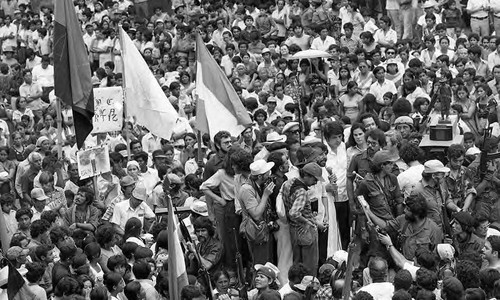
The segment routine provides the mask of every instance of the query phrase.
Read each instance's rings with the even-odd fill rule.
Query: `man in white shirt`
[[[274,97],[269,97],[266,103],[266,112],[268,115],[267,119],[266,121],[270,123],[276,119],[279,118],[281,118],[281,113],[276,110],[277,103],[277,99]]]
[[[494,29],[496,33],[496,35],[499,35],[500,33],[500,1],[499,1],[494,0],[490,1],[490,10],[493,14]]]
[[[1,29],[2,49],[5,49],[11,47],[15,49],[16,47],[17,49],[17,26],[11,22],[11,16],[7,15],[4,20],[5,24]]]
[[[85,34],[83,35],[83,39],[85,44],[87,48],[87,52],[90,52],[92,41],[95,37],[93,24],[89,23],[85,26]]]
[[[339,122],[328,122],[323,131],[325,139],[325,143],[328,149],[327,159],[325,167],[331,179],[330,181],[335,182],[337,188],[335,201],[336,217],[343,247],[347,246],[349,242],[350,227],[349,224],[349,206],[346,187],[347,179],[347,157],[346,146],[343,140],[344,136],[343,134],[344,130],[342,126]]]
[[[148,227],[146,223],[154,219],[155,215],[149,206],[144,202],[147,198],[147,193],[146,188],[143,182],[138,182],[132,194],[132,195],[128,201],[123,201],[116,204],[113,210],[113,214],[110,221],[114,226],[115,230],[118,234],[123,235],[126,223],[130,218],[135,217],[139,219],[142,223],[144,228]]]
[[[34,82],[39,84],[42,88],[47,88],[54,87],[54,69],[52,65],[50,65],[50,58],[46,56],[44,56],[40,65],[34,67],[32,73]]]
[[[472,32],[479,34],[481,36],[487,36],[490,34],[489,23],[489,0],[470,0],[467,3],[466,11],[470,14],[471,21],[470,19],[470,24]]]
[[[293,99],[289,96],[284,94],[284,90],[283,86],[279,85],[275,85],[274,87],[274,91],[275,97],[277,101],[277,106],[276,108],[282,115],[285,111],[285,105],[289,103],[294,103]]]
[[[144,184],[147,190],[147,195],[150,196],[153,190],[156,185],[160,180],[158,176],[158,171],[154,169],[148,167],[148,161],[149,157],[147,153],[142,151],[134,155],[134,159],[138,162],[141,172],[139,176],[142,180],[141,180]]]
[[[161,138],[157,136],[156,136],[150,132],[147,132],[143,137],[141,143],[143,147],[143,151],[144,151],[150,154],[157,150],[161,149]]]
[[[399,154],[401,158],[409,167],[408,169],[400,173],[397,177],[398,182],[400,189],[403,194],[404,198],[407,198],[412,192],[415,187],[422,178],[422,174],[424,167],[419,161],[423,158],[421,152],[420,148],[412,144],[408,143],[401,147]]]
[[[375,257],[370,259],[368,266],[369,270],[369,274],[373,282],[363,287],[358,291],[364,291],[368,293],[373,296],[374,300],[391,300],[394,293],[394,284],[387,282],[388,268],[387,261],[384,259],[379,257]]]
[[[397,90],[393,82],[385,79],[385,71],[384,67],[379,66],[374,69],[373,72],[374,75],[377,80],[371,86],[369,92],[374,95],[378,104],[384,106],[389,105],[384,102],[383,95],[388,92],[392,92],[393,94],[397,94]]]
[[[224,70],[227,77],[231,76],[233,71],[234,65],[232,61],[236,49],[234,45],[235,44],[230,43],[228,44],[227,44],[225,48],[226,52],[226,55],[222,56],[221,61],[221,66]]]
[[[40,99],[43,93],[42,87],[37,83],[33,82],[32,77],[32,72],[28,70],[24,70],[23,73],[24,82],[19,88],[19,92],[20,96],[25,98],[27,103],[27,108],[31,109],[36,117],[40,119],[42,118],[42,111],[49,105],[44,102]]]
[[[322,27],[319,32],[319,36],[315,38],[312,42],[311,47],[311,49],[315,50],[319,50],[327,52],[330,46],[336,44],[336,42],[334,38],[328,35],[328,29],[324,27]]]
[[[494,51],[488,55],[488,69],[491,71],[493,71],[493,69],[496,65],[500,65],[500,39],[496,39],[496,51]],[[497,32],[497,34],[500,34],[500,32]],[[500,23],[500,19],[498,22]]]

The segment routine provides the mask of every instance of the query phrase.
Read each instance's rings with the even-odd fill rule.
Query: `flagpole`
[[[124,120],[125,126],[127,126],[128,112],[126,103],[125,98],[126,100],[126,90],[125,69],[125,63],[123,63],[123,49],[124,49],[122,33],[124,31],[121,25],[119,25],[119,32],[118,36],[120,44],[120,48],[122,59],[122,82],[123,100]],[[127,162],[131,160],[130,138],[130,134],[127,128],[126,135],[127,159]]]
[[[61,102],[60,104],[61,99],[57,97],[56,100],[56,107],[57,119],[56,117],[57,125],[57,147],[58,157],[59,159],[63,159],[62,154],[62,121]]]
[[[203,160],[202,147],[202,138],[201,131],[199,130],[197,130],[197,145],[198,150],[197,157],[198,165],[198,169],[201,169],[203,164]],[[201,174],[200,172],[200,176],[201,178]]]

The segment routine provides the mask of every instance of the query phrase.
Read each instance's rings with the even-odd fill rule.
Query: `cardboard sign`
[[[93,121],[93,129],[92,133],[103,133],[117,131],[121,131],[123,124],[123,91],[121,87],[108,87],[106,88],[96,88],[93,90],[94,94],[94,108],[95,106]]]
[[[102,174],[103,173],[110,172],[110,168],[109,151],[107,145],[102,147],[98,147],[82,150],[77,152],[77,158],[78,168],[80,179],[84,179]]]

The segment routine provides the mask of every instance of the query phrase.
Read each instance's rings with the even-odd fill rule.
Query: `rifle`
[[[445,234],[445,237],[452,238],[453,238],[453,234],[449,218],[447,209],[442,195],[441,186],[438,186],[438,192],[441,199],[442,219],[443,226],[443,230]]]
[[[349,300],[351,295],[352,277],[354,265],[354,252],[356,247],[356,243],[352,240],[348,247],[348,254],[346,270],[344,284],[342,295],[343,300]]]
[[[194,254],[198,263],[199,267],[199,272],[205,282],[206,286],[207,288],[208,286],[208,291],[206,291],[207,299],[209,300],[213,300],[213,292],[212,294],[213,289],[212,287],[210,275],[208,271],[204,266],[201,260],[200,254],[194,249],[195,250],[193,254]],[[178,218],[180,226],[181,233],[184,239],[194,245],[193,241],[186,226],[181,218]],[[178,212],[177,207],[173,206],[177,214],[178,214]]]
[[[434,93],[431,99],[430,103],[426,112],[424,113],[422,117],[422,121],[418,124],[418,121],[417,120],[417,124],[413,124],[415,125],[420,125],[421,123],[422,125],[427,122],[428,122],[429,116],[435,105],[439,97],[440,91],[439,93],[439,89],[436,93]],[[426,125],[424,128],[419,128],[419,130],[421,133],[425,133],[424,132],[427,127]]]
[[[241,254],[239,250],[238,235],[236,229],[233,228],[234,240],[236,247],[236,259],[235,257],[236,262],[238,281],[239,298],[242,300],[248,300],[248,295],[247,290],[248,288],[244,279],[245,279],[242,258]]]

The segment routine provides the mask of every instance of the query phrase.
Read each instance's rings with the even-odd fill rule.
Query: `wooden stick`
[[[123,86],[122,84],[123,96],[123,102],[124,120],[125,126],[127,125],[128,111],[127,112],[126,97],[126,91],[125,68],[125,64],[123,64],[122,78]],[[126,143],[127,149],[127,162],[131,160],[130,137],[129,139],[130,134],[127,129]],[[122,38],[120,35],[120,30],[118,36],[119,39],[121,51],[123,51],[123,47]],[[123,60],[123,52],[121,53],[122,57],[122,62]],[[120,24],[119,29],[121,29],[121,25]]]

